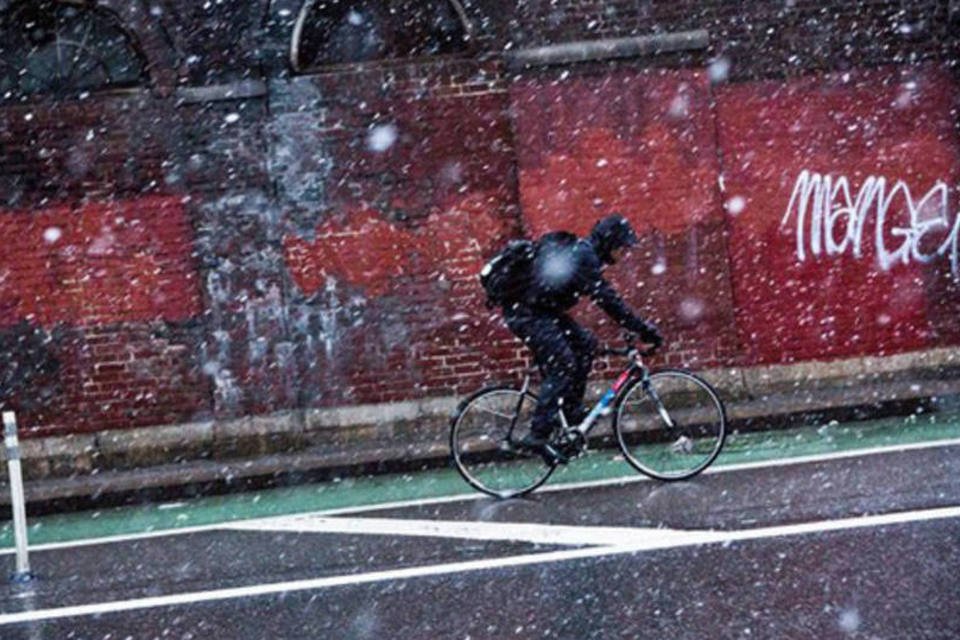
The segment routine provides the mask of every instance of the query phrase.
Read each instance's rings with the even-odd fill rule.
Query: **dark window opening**
[[[83,3],[23,0],[13,2],[0,16],[0,100],[24,99],[44,95],[63,97],[91,91],[132,87],[143,84],[145,74],[143,62],[129,37],[112,14]]]
[[[298,69],[305,69],[337,64],[413,58],[457,53],[467,50],[468,29],[459,6],[450,0],[323,0],[312,4],[303,15],[295,54]]]

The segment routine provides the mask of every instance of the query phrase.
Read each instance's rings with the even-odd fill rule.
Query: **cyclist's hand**
[[[658,340],[647,340],[637,334],[628,334],[625,339],[630,348],[636,349],[641,355],[650,355],[656,351],[662,344],[662,339]]]
[[[658,349],[660,345],[653,343],[642,342],[638,344],[635,344],[635,347],[642,356],[647,356],[651,355]]]
[[[648,346],[648,350],[658,349],[662,345],[664,340],[659,330],[656,325],[650,322],[644,322],[642,326],[638,327],[638,333],[640,340]]]

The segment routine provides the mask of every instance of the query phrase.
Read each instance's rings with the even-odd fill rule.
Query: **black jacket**
[[[604,251],[591,239],[580,239],[570,233],[561,231],[545,234],[536,244],[536,253],[533,261],[529,290],[520,303],[537,311],[552,313],[563,312],[571,308],[584,296],[588,297],[621,326],[632,332],[646,334],[652,327],[636,316],[602,274],[604,262],[599,255]]]

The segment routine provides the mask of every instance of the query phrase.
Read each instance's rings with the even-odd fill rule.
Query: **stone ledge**
[[[214,425],[210,422],[203,422],[175,425],[170,425],[125,431],[106,431],[95,434],[95,462],[98,468],[127,469],[162,464],[177,460],[203,457],[206,452],[210,450],[214,437]]]
[[[456,407],[459,398],[445,397],[381,404],[352,406],[323,409],[307,409],[306,414],[308,429],[312,430],[326,428],[341,427],[359,424],[374,424],[399,420],[414,420],[429,416],[449,416]]]
[[[873,356],[831,361],[811,361],[787,365],[774,365],[745,368],[741,370],[745,389],[750,396],[757,397],[766,393],[791,389],[801,389],[810,384],[813,389],[834,385],[841,381],[849,387],[872,381],[893,381],[899,377],[910,376],[926,379],[940,377],[945,374],[949,377],[960,377],[960,349],[952,348],[930,350],[905,353],[882,357]]]

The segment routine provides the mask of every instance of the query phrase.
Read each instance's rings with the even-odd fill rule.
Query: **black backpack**
[[[536,252],[535,244],[528,240],[511,240],[506,247],[484,265],[479,275],[481,283],[486,293],[488,306],[507,306],[520,301],[530,286],[531,280],[531,268]]]

